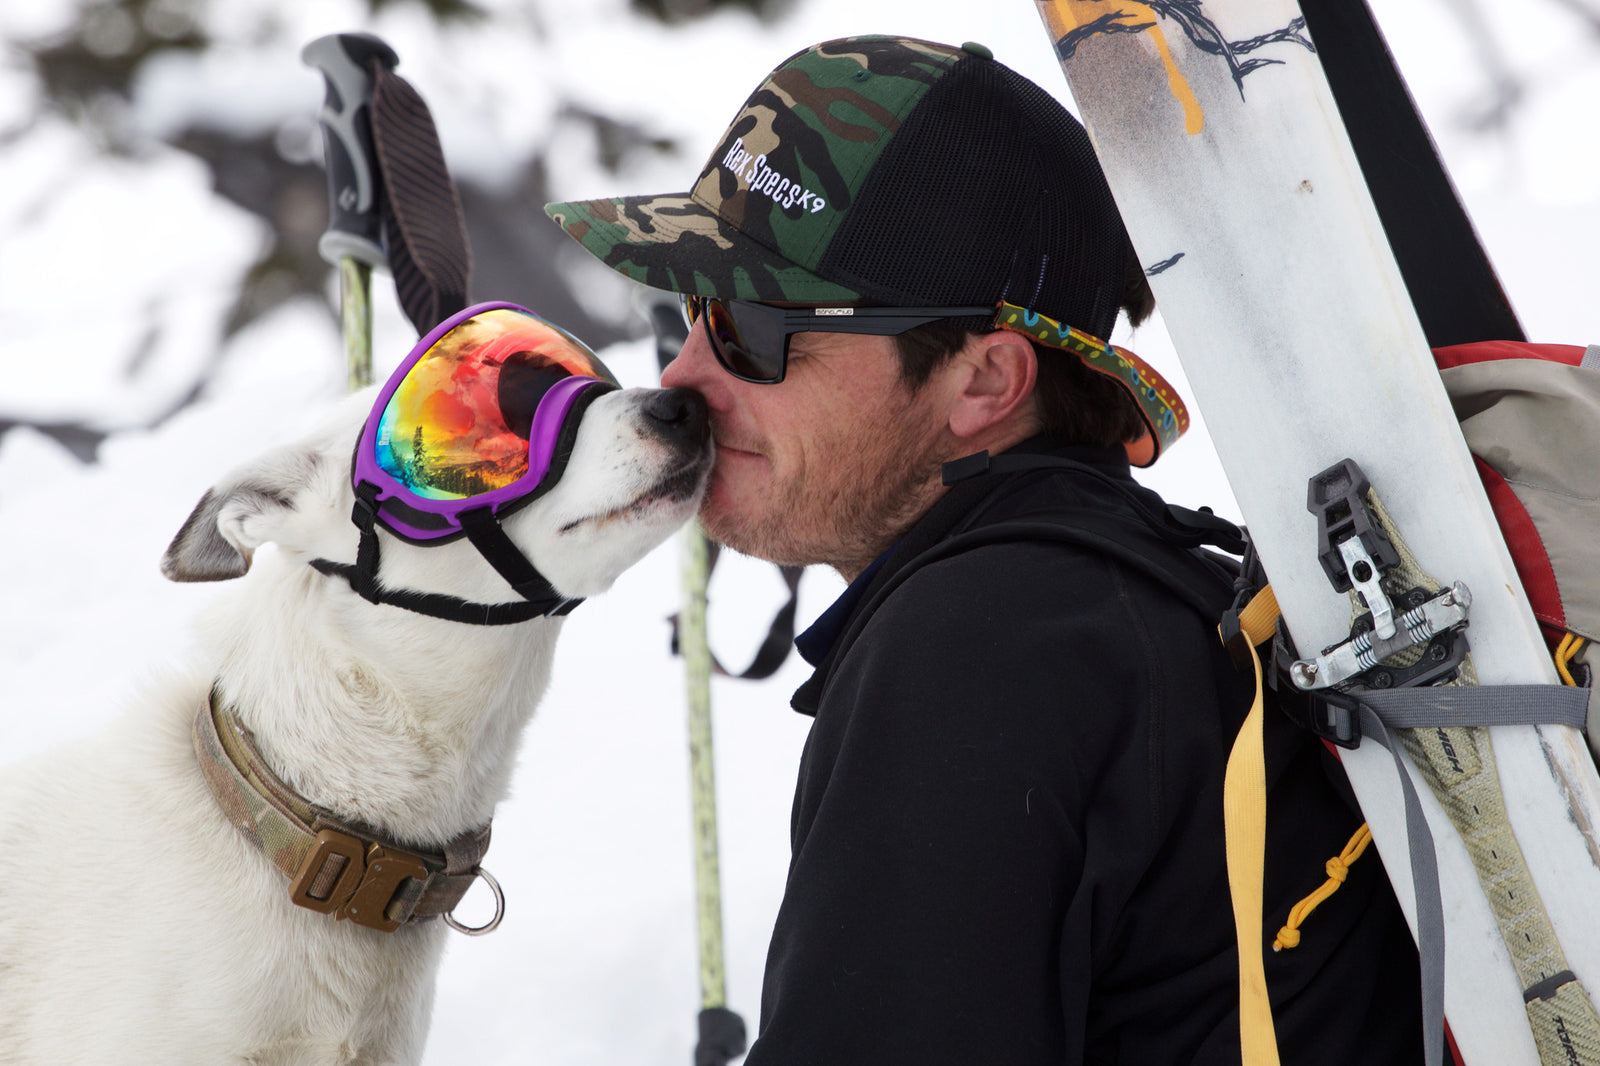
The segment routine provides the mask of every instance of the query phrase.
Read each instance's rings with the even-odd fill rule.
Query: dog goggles
[[[615,377],[581,341],[526,309],[511,303],[483,303],[463,309],[425,336],[389,378],[370,413],[357,448],[352,476],[359,494],[371,497],[378,522],[407,540],[429,542],[462,534],[461,514],[486,508],[497,518],[545,491],[558,480],[570,451],[582,409],[597,396],[618,386]]]
[[[684,294],[680,298],[688,325],[702,321],[717,362],[735,378],[756,384],[778,384],[785,378],[790,336],[804,332],[838,332],[891,336],[940,319],[980,316],[992,319],[995,307],[909,308],[849,307],[788,308],[738,300],[724,300]]]

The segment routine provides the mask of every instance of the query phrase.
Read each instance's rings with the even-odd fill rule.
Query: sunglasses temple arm
[[[690,327],[677,297],[661,290],[641,289],[637,304],[649,320],[655,338],[658,370],[664,372],[667,366],[675,359],[688,337]]]

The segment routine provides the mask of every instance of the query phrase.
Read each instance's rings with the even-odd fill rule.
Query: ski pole
[[[341,321],[350,391],[372,383],[371,270],[388,262],[382,245],[381,192],[372,139],[371,105],[374,80],[368,68],[373,59],[391,71],[398,63],[398,56],[385,42],[368,33],[331,34],[312,41],[301,51],[302,61],[323,73],[327,94],[317,116],[323,129],[329,196],[329,225],[317,244],[322,258],[339,269]]]
[[[694,1066],[723,1066],[746,1050],[746,1030],[741,1016],[727,1008],[720,893],[720,875],[710,703],[711,654],[707,634],[707,589],[710,567],[709,543],[697,520],[692,520],[681,535],[683,606],[677,622],[677,643],[685,664],[689,729],[701,998]],[[653,295],[643,299],[656,337],[659,366],[663,369],[675,357],[687,336],[687,326],[673,298]]]

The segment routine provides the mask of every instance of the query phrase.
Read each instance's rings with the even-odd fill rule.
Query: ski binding
[[[1401,563],[1400,553],[1366,504],[1369,481],[1354,460],[1346,459],[1311,478],[1307,509],[1318,518],[1318,558],[1337,592],[1355,591],[1369,610],[1354,621],[1350,638],[1312,659],[1296,659],[1289,667],[1290,678],[1298,689],[1310,691],[1361,683],[1375,689],[1430,684],[1454,674],[1469,649],[1465,634],[1471,602],[1470,590],[1460,581],[1434,593],[1418,585],[1392,596],[1384,581]],[[1411,666],[1399,666],[1382,661],[1423,643],[1427,646]]]

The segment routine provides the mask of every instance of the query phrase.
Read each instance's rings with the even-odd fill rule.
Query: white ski
[[[1300,653],[1312,654],[1348,638],[1352,612],[1317,563],[1316,522],[1304,506],[1309,477],[1349,456],[1362,467],[1423,568],[1443,582],[1469,586],[1471,653],[1481,685],[1557,682],[1554,670],[1471,460],[1299,12],[1293,0],[1036,0],[1132,237],[1147,265],[1163,316]],[[1506,726],[1489,729],[1511,825],[1570,967],[1593,995],[1600,983],[1600,779],[1580,733],[1565,727]],[[1513,963],[1466,849],[1443,809],[1407,758],[1436,843],[1445,921],[1445,1012],[1468,1066],[1511,1066],[1540,1063]],[[1389,875],[1415,929],[1416,913],[1400,787],[1390,754],[1369,742],[1343,758]]]

